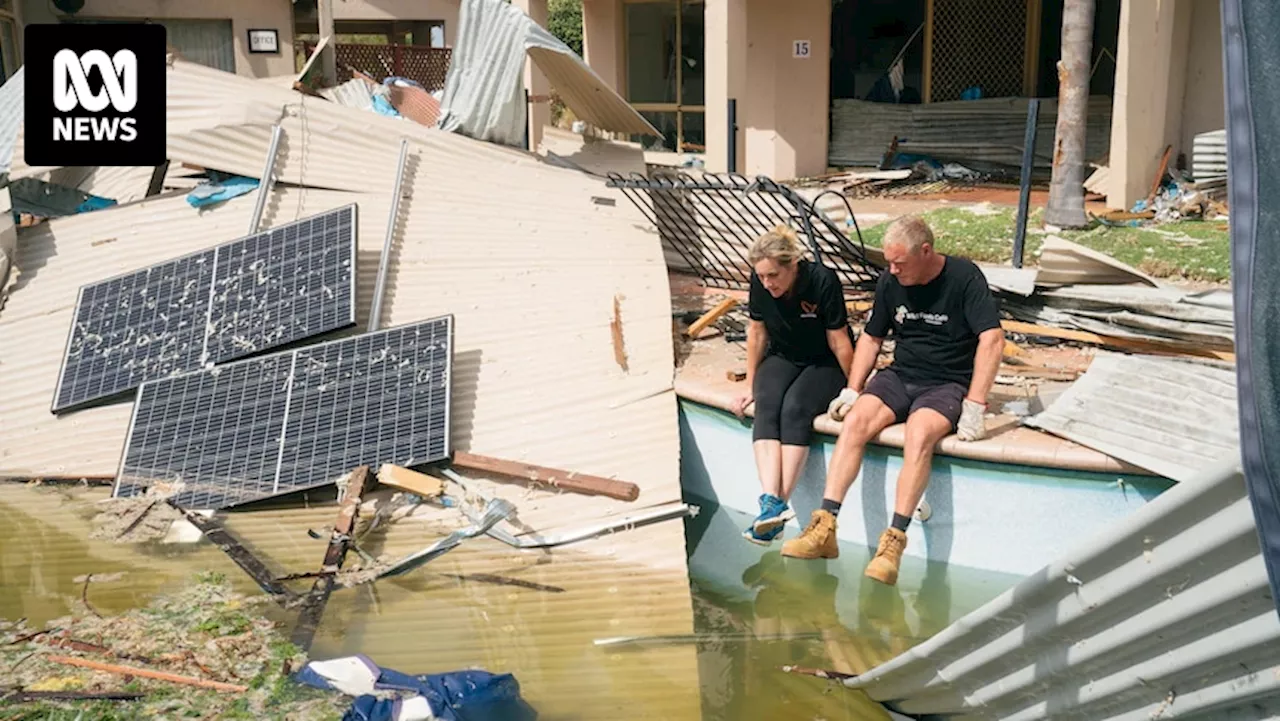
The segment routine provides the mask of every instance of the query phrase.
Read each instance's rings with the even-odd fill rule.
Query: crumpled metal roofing
[[[24,115],[24,90],[25,66],[19,68],[0,88],[0,175],[9,172]]]
[[[311,179],[312,171],[336,185],[365,187],[362,194],[282,187],[268,201],[262,225],[270,227],[354,201],[359,205],[358,276],[361,324],[365,323],[388,212],[400,136],[379,126],[380,119],[416,134],[407,165],[384,310],[384,324],[398,325],[446,313],[456,315],[454,444],[456,448],[629,480],[641,486],[640,500],[630,505],[603,498],[550,496],[529,504],[531,518],[543,524],[558,525],[680,500],[668,281],[658,239],[619,193],[578,172],[553,167],[528,154],[313,99],[322,110],[289,126],[281,145],[284,180]],[[22,235],[12,296],[0,319],[0,357],[9,390],[2,403],[6,431],[0,441],[0,476],[113,476],[128,424],[129,402],[54,416],[47,409],[80,284],[241,236],[255,201],[251,195],[197,212],[178,195],[51,221]],[[171,71],[171,128],[191,128],[200,122],[194,110],[223,104],[221,118],[261,114],[284,94],[246,78],[181,63]],[[169,146],[191,164],[258,175],[268,128],[220,125]],[[613,324],[615,303],[619,311],[626,370],[615,361]]]
[[[1237,450],[1166,492],[1105,533],[1082,544],[1046,568],[903,655],[847,683],[901,712],[939,719],[1023,721],[1148,721],[1152,719],[1264,719],[1280,715],[1280,622],[1273,603]]]
[[[1132,356],[1099,350],[1087,372],[1042,413],[1026,418],[1023,422],[1180,482],[1192,478],[1239,445],[1236,374],[1230,365],[1147,356]]]
[[[552,86],[577,117],[606,131],[662,136],[649,122],[590,68],[575,52],[518,8],[502,0],[463,0],[460,7],[458,35],[441,100],[440,128],[512,146],[522,146],[527,122],[523,77],[526,54],[543,72]]]
[[[835,166],[878,166],[894,138],[900,138],[900,152],[921,153],[945,160],[997,163],[1020,167],[1028,104],[1026,98],[992,98],[919,104],[896,104],[838,98],[831,102],[831,137],[828,150],[829,164]],[[1089,100],[1086,130],[1086,159],[1095,160],[1105,156],[1110,146],[1112,99],[1106,96],[1092,96]],[[1052,163],[1057,111],[1057,99],[1045,99],[1040,102],[1035,149],[1036,170],[1048,170]]]

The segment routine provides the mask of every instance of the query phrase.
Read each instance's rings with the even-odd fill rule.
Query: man
[[[1004,342],[997,306],[981,271],[969,260],[936,253],[932,231],[922,219],[910,215],[894,222],[887,230],[881,247],[889,267],[877,284],[872,310],[857,344],[847,387],[830,405],[831,418],[844,421],[828,470],[822,503],[801,535],[783,544],[782,555],[804,559],[837,558],[836,518],[846,494],[859,473],[865,445],[891,424],[906,422],[903,466],[898,477],[893,522],[883,533],[865,575],[887,585],[896,584],[901,557],[907,542],[906,530],[927,486],[934,446],[954,430],[962,440],[979,440],[985,433],[986,398],[999,368]],[[886,337],[892,334],[896,343],[893,363],[867,380]]]

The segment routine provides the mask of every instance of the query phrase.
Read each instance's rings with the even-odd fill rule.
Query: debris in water
[[[348,701],[340,696],[315,691],[289,683],[289,674],[305,665],[308,658],[282,636],[276,624],[258,612],[271,601],[265,597],[246,597],[234,592],[221,574],[202,574],[180,592],[154,599],[147,607],[131,610],[118,616],[97,617],[80,607],[74,615],[51,621],[43,631],[29,628],[24,621],[0,621],[0,668],[6,668],[6,684],[18,693],[45,692],[18,699],[26,702],[18,718],[82,717],[178,718],[219,717],[339,719]],[[100,696],[124,691],[132,696],[127,712]],[[151,677],[133,673],[128,679],[118,673],[122,667],[145,670]],[[93,581],[111,578],[107,574],[91,577]],[[180,685],[197,681],[200,686]],[[232,687],[248,690],[227,692]],[[5,699],[6,707],[16,699]]]
[[[169,483],[158,483],[148,488],[145,494],[126,497],[109,498],[100,503],[105,508],[93,521],[93,530],[90,534],[91,539],[108,540],[118,543],[140,543],[162,539],[167,534],[172,523],[182,517],[180,512],[163,501],[179,493],[185,488],[181,482]]]

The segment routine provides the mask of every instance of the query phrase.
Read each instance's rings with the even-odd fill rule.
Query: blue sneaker
[[[744,537],[755,543],[766,545],[772,542],[781,532],[786,522],[795,517],[795,513],[782,499],[770,494],[762,494],[759,499],[761,511],[752,524],[744,533]]]

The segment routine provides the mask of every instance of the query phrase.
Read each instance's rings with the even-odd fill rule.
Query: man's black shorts
[[[905,422],[910,414],[921,408],[929,408],[941,414],[950,421],[952,432],[956,429],[961,414],[963,400],[967,391],[965,387],[952,381],[930,382],[904,382],[895,371],[885,368],[874,374],[862,392],[879,398],[894,412],[897,423]]]

